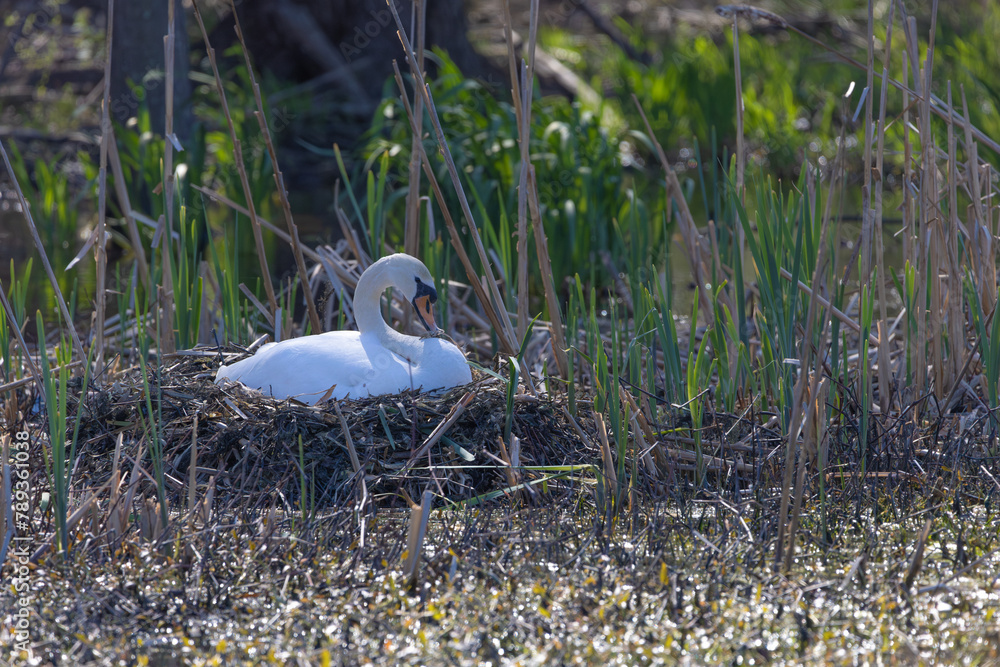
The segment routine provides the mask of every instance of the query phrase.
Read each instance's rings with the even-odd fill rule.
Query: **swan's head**
[[[401,290],[412,305],[421,323],[430,334],[439,334],[441,330],[436,324],[434,317],[433,307],[438,299],[437,291],[433,286],[433,279],[427,268],[420,260],[408,255],[400,253],[392,255],[381,260],[391,265],[393,283],[396,288]]]

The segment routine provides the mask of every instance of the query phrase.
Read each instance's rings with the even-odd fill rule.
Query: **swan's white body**
[[[380,296],[389,287],[400,289],[417,310],[426,327],[436,333],[430,304],[437,298],[429,272],[419,260],[404,254],[395,254],[383,258],[368,268],[359,280],[354,297],[355,317],[360,331],[337,331],[303,337],[265,345],[252,357],[220,368],[216,377],[217,384],[225,379],[237,381],[277,398],[293,398],[311,405],[327,398],[339,399],[398,393],[409,389],[438,390],[471,383],[471,372],[463,354],[454,344],[439,338],[420,338],[399,333],[387,325],[380,312]]]

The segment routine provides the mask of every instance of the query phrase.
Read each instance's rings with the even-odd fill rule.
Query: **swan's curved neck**
[[[359,330],[363,334],[374,335],[384,347],[408,359],[413,359],[416,355],[420,339],[413,336],[405,335],[391,328],[382,317],[381,308],[381,295],[387,289],[395,285],[387,264],[376,262],[363,273],[358,282],[355,292],[354,301],[355,317]]]

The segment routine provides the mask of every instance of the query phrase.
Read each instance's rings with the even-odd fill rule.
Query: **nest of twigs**
[[[351,451],[356,455],[369,493],[389,504],[418,496],[428,487],[442,498],[460,501],[532,481],[524,467],[590,463],[600,456],[591,437],[593,418],[573,419],[555,399],[522,393],[515,395],[511,429],[517,440],[513,448],[503,442],[507,411],[507,382],[481,373],[471,386],[434,394],[412,392],[306,406],[293,400],[277,400],[233,382],[219,387],[213,380],[220,355],[207,351],[194,351],[174,356],[144,378],[138,367],[121,373],[111,383],[91,388],[84,402],[76,478],[106,479],[116,464],[127,468],[148,449],[151,422],[157,423],[166,483],[180,495],[186,486],[177,480],[187,480],[194,451],[198,475],[216,476],[216,489],[258,497],[269,492],[281,493],[290,503],[296,503],[304,480],[313,504],[331,504],[353,492],[359,479]],[[152,420],[147,416],[146,387],[151,398]]]

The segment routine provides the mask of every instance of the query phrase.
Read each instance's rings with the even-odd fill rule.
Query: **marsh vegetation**
[[[182,152],[143,113],[127,128],[100,119],[95,154],[75,157],[79,172],[58,169],[3,138],[8,181],[3,216],[24,215],[34,256],[2,275],[0,322],[4,463],[2,487],[3,641],[13,662],[80,664],[341,664],[798,663],[987,664],[1000,658],[1000,539],[998,246],[996,50],[1000,10],[989,4],[910,15],[907,2],[877,3],[816,19],[731,6],[658,42],[624,21],[585,41],[557,26],[565,4],[507,8],[500,9],[510,87],[466,78],[443,52],[421,49],[421,21],[398,17],[404,53],[380,107],[356,148],[313,147],[336,166],[335,241],[314,244],[298,230],[275,142],[309,98],[280,95],[281,83],[255,70],[244,43],[217,59],[197,3],[191,38],[205,41],[194,93],[201,128]],[[212,382],[218,366],[253,352],[262,342],[352,326],[351,294],[364,267],[396,250],[421,257],[437,281],[445,327],[473,364],[473,383],[444,394],[364,397],[310,406]],[[534,75],[553,61],[572,64],[577,98],[543,95]],[[382,311],[402,329],[414,325],[407,304],[389,293]]]

